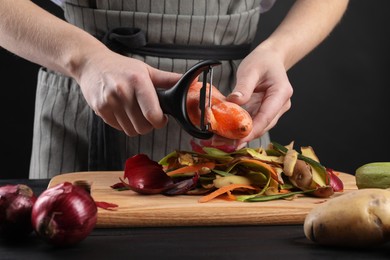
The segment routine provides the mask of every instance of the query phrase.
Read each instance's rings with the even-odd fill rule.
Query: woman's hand
[[[233,92],[227,99],[231,101],[246,107],[253,117],[254,123],[254,127],[252,133],[247,137],[239,141],[242,143],[249,141],[262,135],[276,124],[281,116],[290,109],[293,90],[288,78],[286,71],[294,65],[325,39],[340,20],[346,9],[348,4],[348,0],[329,0],[323,1],[297,0],[281,23],[269,37],[258,46],[243,60],[238,69],[236,86]]]
[[[245,108],[251,115],[253,119],[253,129],[250,135],[239,141],[239,143],[244,143],[259,137],[272,128],[283,114],[291,108],[291,97],[293,93],[293,89],[289,81],[283,61],[282,57],[270,49],[260,45],[242,61],[237,72],[237,83],[232,93],[227,97],[229,101],[234,102],[245,107]]]
[[[163,113],[160,106],[156,92],[156,87],[167,88],[173,86],[180,78],[179,74],[167,72],[155,69],[141,61],[120,55],[103,48],[101,52],[94,52],[88,56],[77,74],[79,75],[78,80],[85,98],[90,107],[108,124],[117,129],[123,131],[129,136],[134,136],[140,134],[145,134],[156,128],[161,128],[167,123],[167,117]]]
[[[140,134],[145,134],[155,128],[160,128],[164,126],[167,120],[160,107],[155,87],[167,88],[174,85],[179,79],[180,75],[174,73],[164,72],[153,68],[140,61],[117,54],[110,50],[94,37],[85,31],[53,15],[30,1],[18,0],[0,1],[0,46],[30,61],[73,78],[77,81],[88,104],[104,121],[116,129],[123,130],[127,135],[132,136]]]

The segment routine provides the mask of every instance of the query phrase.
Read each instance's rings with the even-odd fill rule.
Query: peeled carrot
[[[172,176],[178,174],[188,173],[192,172],[196,172],[204,168],[214,169],[215,165],[216,165],[215,162],[204,162],[206,163],[201,163],[187,166],[181,167],[177,169],[170,171],[166,173],[168,176]]]
[[[211,107],[206,109],[206,120],[210,127],[210,131],[218,135],[231,139],[238,139],[246,137],[252,131],[253,125],[252,118],[248,112],[240,106],[234,103],[227,101],[225,96],[214,86],[212,88]],[[189,117],[192,123],[199,126],[200,124],[200,110],[199,108],[200,90],[202,86],[202,82],[194,82],[190,87],[187,96],[187,109]],[[207,84],[207,88],[211,87]]]
[[[231,184],[222,187],[202,197],[198,200],[198,202],[203,203],[207,202],[221,195],[232,191],[233,190],[243,188],[245,189],[256,190],[257,188],[250,185],[242,184]]]

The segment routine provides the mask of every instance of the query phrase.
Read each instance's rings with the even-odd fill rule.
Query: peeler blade
[[[213,133],[209,131],[209,126],[206,122],[206,111],[207,107],[211,107],[211,88],[207,88],[207,80],[210,79],[210,87],[212,83],[212,76],[208,77],[209,72],[211,75],[213,66],[220,65],[222,62],[215,60],[206,60],[198,63],[191,67],[171,89],[157,89],[157,93],[161,107],[164,113],[169,114],[175,118],[185,131],[186,131],[195,138],[204,139],[208,139],[212,137]],[[201,118],[199,127],[194,125],[189,118],[187,111],[186,104],[187,93],[191,84],[203,71],[203,83],[200,92],[199,108],[201,112]]]
[[[209,123],[206,123],[206,110],[207,108],[211,108],[212,96],[212,87],[213,71],[213,67],[210,66],[208,69],[203,71],[203,77],[202,88],[200,89],[200,93],[199,108],[201,113],[200,114],[200,129],[203,131],[208,131],[210,126]]]

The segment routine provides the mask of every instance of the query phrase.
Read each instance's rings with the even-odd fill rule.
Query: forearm
[[[282,57],[286,70],[290,68],[306,55],[325,39],[341,19],[347,7],[348,0],[297,0],[285,18],[275,31],[272,33],[270,37],[260,44],[257,48],[270,48],[274,51],[278,52]]]
[[[28,0],[1,0],[0,5],[0,46],[21,57],[33,62],[76,78],[78,77],[78,69],[84,61],[86,56],[93,51],[98,51],[106,47],[93,37],[93,36],[47,12]]]

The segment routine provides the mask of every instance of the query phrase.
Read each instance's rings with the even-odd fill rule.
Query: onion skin
[[[199,153],[204,154],[205,152],[203,149],[203,147],[209,147],[218,149],[227,153],[229,153],[233,152],[237,150],[237,145],[234,143],[236,142],[231,142],[231,144],[223,144],[225,143],[218,144],[214,144],[212,139],[204,140],[197,140],[197,143],[193,138],[191,141],[190,139],[190,144],[193,151]]]
[[[143,154],[138,154],[134,156],[127,159],[125,165],[124,178],[128,180],[128,183],[122,182],[126,187],[132,190],[141,194],[159,194],[164,191],[172,187],[174,184],[173,180],[164,172],[162,166],[156,162],[150,159],[147,155]]]
[[[326,169],[329,174],[330,178],[330,184],[334,191],[337,192],[342,192],[344,190],[344,186],[343,183],[334,172],[332,169],[328,168]]]
[[[26,185],[20,184],[14,185],[6,185],[0,187],[0,232],[1,236],[8,238],[20,238],[25,237],[32,233],[33,229],[31,222],[31,214],[33,206],[37,199],[33,192],[31,188]]]
[[[91,233],[95,226],[97,221],[97,207],[91,195],[84,189],[68,182],[64,182],[46,190],[38,197],[32,211],[31,221],[34,229],[38,236],[50,244],[57,246],[68,246],[76,244],[85,239]]]

